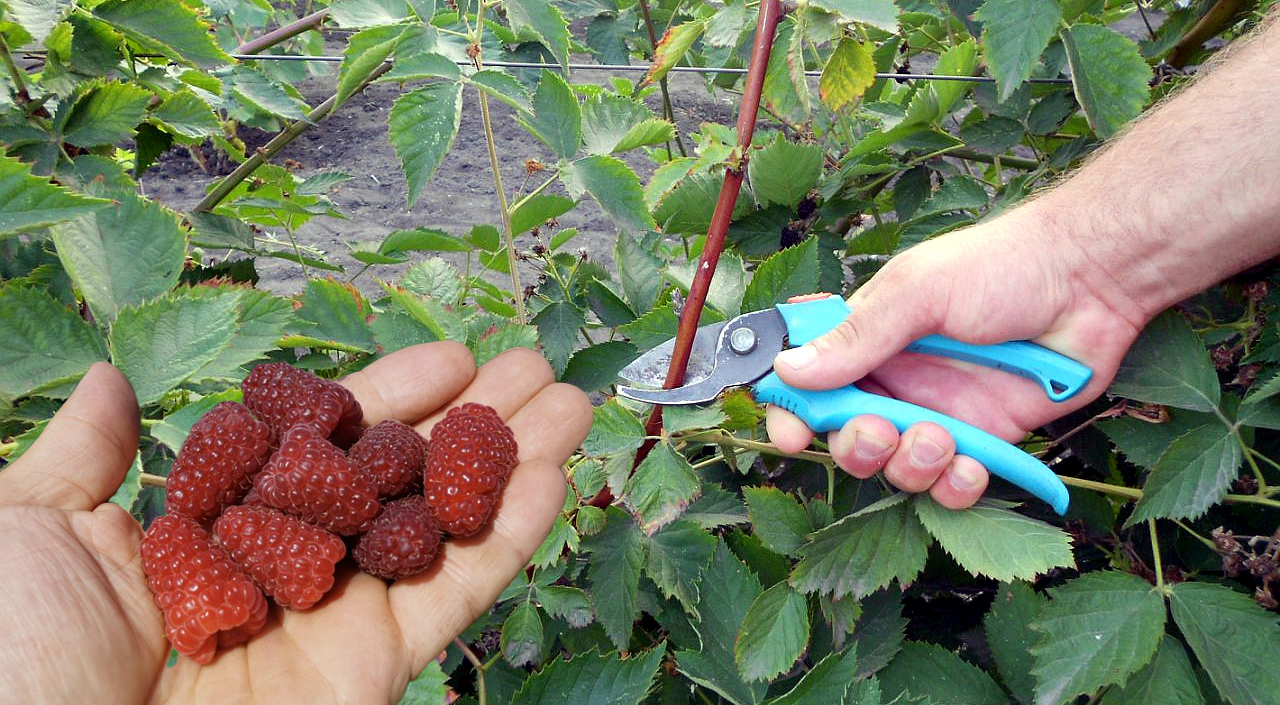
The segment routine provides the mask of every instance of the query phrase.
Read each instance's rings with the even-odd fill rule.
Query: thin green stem
[[[473,651],[459,638],[455,638],[454,643],[459,649],[467,661],[471,663],[476,673],[477,689],[477,698],[480,705],[487,705],[487,694],[485,678],[486,665],[482,663]]]
[[[533,190],[525,195],[511,207],[511,211],[513,212],[541,193],[559,179],[558,173],[548,178]]]
[[[11,79],[14,83],[19,95],[24,97],[29,98],[26,83],[26,76],[17,65],[13,58],[9,47],[5,41],[2,34],[0,37],[0,54],[10,75]]]
[[[833,464],[830,454],[808,450],[792,453],[782,451],[770,443],[739,438],[721,429],[710,429],[699,431],[672,434],[672,441],[692,443],[703,443],[717,445],[728,446],[756,451],[773,456],[807,460],[827,465]]]
[[[1143,490],[1063,475],[1058,475],[1062,482],[1067,485],[1100,492],[1133,500],[1138,500],[1142,498]],[[1224,497],[1223,502],[1237,504],[1250,504],[1280,509],[1280,502],[1263,496],[1239,494],[1229,494]]]
[[[1185,532],[1189,534],[1208,548],[1212,550],[1216,550],[1216,546],[1213,541],[1205,537],[1194,530],[1181,520],[1176,520],[1175,518],[1174,523]]]
[[[1040,168],[1041,164],[1037,160],[1007,155],[991,155],[967,148],[958,148],[949,152],[948,156],[964,160],[1004,166],[1026,171],[1033,171]]]
[[[1154,564],[1154,570],[1157,590],[1162,593],[1166,592],[1164,581],[1162,560],[1156,524],[1155,519],[1148,519],[1149,534]]]
[[[1271,493],[1261,469],[1256,461],[1260,457],[1266,459],[1264,455],[1256,452],[1237,434],[1236,435],[1241,448],[1244,452],[1244,456],[1246,461],[1250,467],[1258,486],[1257,494],[1265,496]]]

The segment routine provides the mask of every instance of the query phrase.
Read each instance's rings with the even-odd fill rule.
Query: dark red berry
[[[402,495],[413,487],[421,485],[424,464],[427,451],[427,440],[412,427],[401,422],[387,419],[366,430],[360,439],[348,450],[348,457],[377,484],[379,497],[383,499]]]
[[[360,405],[346,388],[335,382],[320,377],[308,371],[295,368],[287,363],[262,363],[254,367],[242,384],[244,403],[260,417],[269,423],[279,436],[298,423],[310,424],[321,435],[343,448],[349,447],[359,437],[362,412]]]
[[[264,466],[271,453],[275,437],[269,424],[255,418],[245,405],[229,401],[216,404],[195,423],[176,457],[166,483],[166,511],[204,523],[215,518],[223,508],[239,501],[252,485],[253,476]]]
[[[387,504],[370,529],[361,536],[352,554],[362,571],[378,577],[393,580],[410,576],[424,571],[436,556],[441,540],[439,525],[422,495],[411,495]]]
[[[313,606],[334,586],[336,564],[347,554],[343,541],[335,535],[295,517],[267,507],[236,506],[227,509],[214,523],[214,534],[219,543],[264,592],[282,606],[303,610]]]
[[[256,478],[254,488],[265,503],[340,535],[353,535],[365,529],[380,510],[375,484],[356,467],[339,448],[318,434],[311,425],[299,424],[288,430],[280,440],[279,448]]]
[[[475,534],[486,524],[510,473],[517,463],[518,447],[513,433],[491,407],[475,403],[468,403],[452,409],[432,429],[424,480],[425,496],[445,532],[452,536],[461,537]]]

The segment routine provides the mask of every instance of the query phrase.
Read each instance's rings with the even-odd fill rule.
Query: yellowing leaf
[[[852,39],[844,38],[837,46],[822,71],[819,81],[819,97],[832,110],[837,112],[857,102],[874,82],[876,69],[871,52],[864,44]]]

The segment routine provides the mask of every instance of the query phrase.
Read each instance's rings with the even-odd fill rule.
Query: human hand
[[[24,702],[179,703],[246,702],[397,703],[408,682],[493,603],[538,547],[564,503],[565,483],[561,466],[588,433],[592,410],[583,392],[555,381],[550,367],[540,355],[528,349],[510,350],[477,369],[467,348],[448,342],[416,346],[395,353],[342,380],[363,406],[367,426],[390,417],[409,423],[426,435],[447,408],[471,400],[495,407],[517,436],[520,458],[488,529],[469,539],[448,541],[428,572],[390,584],[344,566],[331,593],[314,608],[301,612],[273,607],[266,628],[245,645],[224,650],[205,667],[183,657],[166,669],[169,651],[161,613],[147,588],[138,553],[141,528],[124,510],[106,501],[122,481],[137,451],[139,414],[131,387],[116,369],[102,362],[92,367],[34,445],[17,461],[0,472],[0,633],[7,635],[0,676],[9,696]]]
[[[799,388],[826,389],[857,382],[861,388],[924,406],[969,423],[1011,442],[1021,439],[1031,430],[1086,404],[1105,390],[1144,322],[1139,312],[1068,237],[1052,238],[1024,209],[971,228],[928,241],[898,255],[850,298],[851,316],[836,329],[808,345],[782,352],[774,365],[782,380]],[[901,434],[884,418],[862,414],[828,437],[835,463],[855,477],[867,478],[882,469],[890,483],[907,492],[929,491],[941,505],[959,509],[973,504],[986,489],[989,474],[975,459],[955,454],[955,442],[943,428],[933,423],[916,424]],[[917,338],[936,333],[978,345],[1027,338],[1082,362],[1095,371],[1085,390],[1063,404],[1051,401],[1037,384],[1013,375],[949,359],[899,351]],[[793,453],[807,446],[814,435],[798,418],[778,407],[768,408],[767,425],[770,437],[781,450]]]

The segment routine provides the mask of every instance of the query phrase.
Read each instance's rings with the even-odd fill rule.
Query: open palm
[[[561,466],[586,435],[591,423],[591,404],[577,388],[555,383],[551,369],[537,353],[524,349],[511,350],[477,369],[469,352],[457,343],[430,343],[396,352],[343,380],[363,406],[367,425],[390,417],[413,425],[425,434],[447,408],[470,400],[492,405],[513,429],[520,447],[519,461],[489,528],[473,538],[446,543],[427,573],[391,584],[346,568],[325,600],[305,613],[274,608],[266,628],[246,645],[224,650],[206,667],[182,657],[168,669],[162,616],[146,586],[137,549],[142,530],[125,511],[107,501],[124,477],[137,449],[139,414],[128,381],[109,364],[94,365],[33,447],[18,461],[0,472],[0,631],[8,635],[0,664],[0,680],[12,696],[24,702],[357,703],[396,702],[414,676],[494,601],[542,541],[563,504],[565,486]]]

